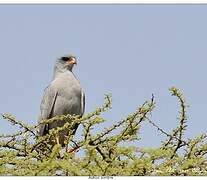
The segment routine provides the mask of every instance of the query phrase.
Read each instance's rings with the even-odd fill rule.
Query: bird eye
[[[66,61],[70,60],[69,59],[68,57],[61,57],[61,60]]]

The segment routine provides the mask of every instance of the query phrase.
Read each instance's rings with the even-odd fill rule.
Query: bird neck
[[[55,66],[53,74],[53,79],[54,79],[61,74],[66,73],[71,73],[74,74],[71,72],[73,71],[66,68],[61,68],[57,66]]]

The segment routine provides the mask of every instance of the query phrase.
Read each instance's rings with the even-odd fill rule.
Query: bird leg
[[[59,146],[60,145],[59,140],[59,138],[57,134],[56,137],[56,142]]]

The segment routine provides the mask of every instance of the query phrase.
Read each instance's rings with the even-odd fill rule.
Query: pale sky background
[[[74,70],[86,94],[86,113],[92,111],[96,107],[103,104],[104,93],[111,92],[113,96],[113,108],[103,116],[109,120],[104,124],[106,127],[126,116],[133,111],[146,100],[150,99],[153,92],[155,96],[156,107],[152,114],[152,120],[168,132],[177,126],[178,103],[175,97],[170,96],[168,90],[172,85],[181,89],[189,105],[188,112],[188,125],[186,136],[193,137],[206,132],[206,112],[207,102],[206,98],[207,86],[206,80],[207,56],[207,5],[201,5],[0,5],[0,80],[1,84],[0,95],[0,113],[8,112],[25,122],[35,124],[39,113],[39,107],[42,97],[44,88],[50,83],[52,77],[54,62],[57,57],[69,53],[74,54],[78,60],[78,65]],[[140,131],[142,140],[135,145],[150,147],[158,146],[165,137],[148,123],[144,123]],[[0,133],[12,132],[13,128],[0,117]]]

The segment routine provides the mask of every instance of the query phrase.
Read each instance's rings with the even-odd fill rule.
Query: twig
[[[172,138],[170,139],[175,139],[182,142],[184,145],[188,145],[190,144],[180,139],[175,136],[173,136],[169,134],[165,131],[162,129],[148,118],[147,116],[146,118],[151,125],[152,123],[152,127],[153,125],[157,130],[166,135],[166,136]]]
[[[22,122],[15,120],[16,119],[11,116],[12,115],[6,114],[1,114],[3,118],[9,120],[9,122],[11,122],[13,124],[19,125],[21,129],[22,128],[25,129],[25,130],[30,132],[31,133],[35,136],[37,135],[27,126],[27,125],[22,123]]]

